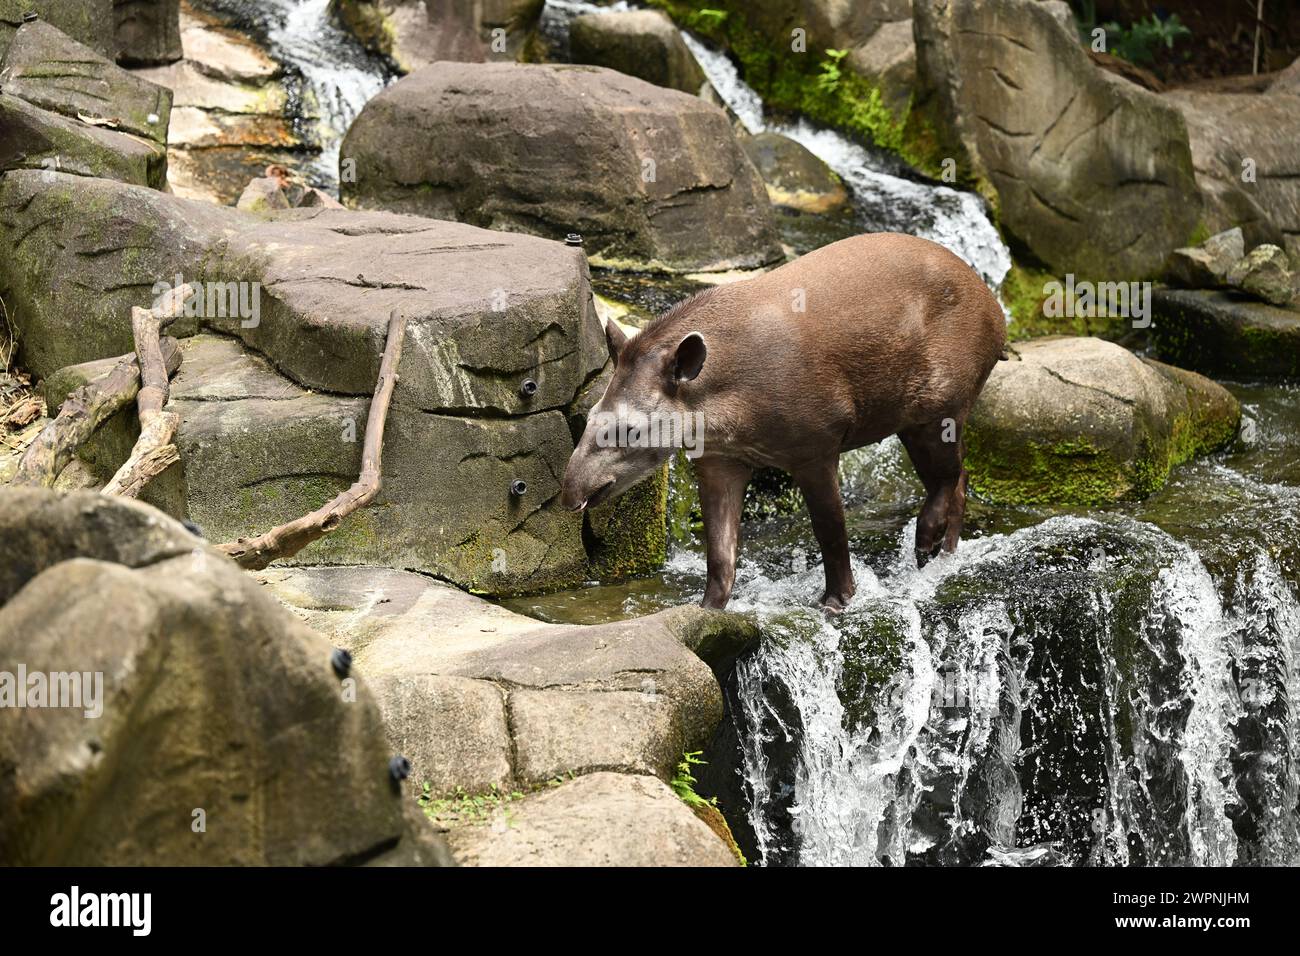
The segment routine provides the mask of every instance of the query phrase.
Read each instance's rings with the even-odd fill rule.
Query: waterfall
[[[781,577],[750,569],[738,585],[732,608],[758,614],[765,640],[739,661],[731,689],[745,812],[760,861],[771,864],[1044,863],[1231,865],[1244,857],[1235,828],[1245,811],[1234,781],[1248,775],[1259,789],[1251,860],[1296,863],[1297,731],[1284,702],[1296,692],[1300,607],[1275,562],[1262,552],[1242,573],[1235,604],[1228,604],[1196,551],[1153,526],[1133,520],[1057,517],[1012,533],[979,538],[919,571],[910,562],[911,524],[900,535],[899,553],[882,576],[855,561],[859,592],[843,616],[827,619],[807,604],[821,582],[817,567]],[[1238,754],[1243,707],[1281,725],[1267,753]],[[1243,695],[1234,674],[1244,670],[1245,634],[1263,649],[1268,685]]]
[[[970,264],[994,291],[998,290],[1011,265],[1010,253],[989,218],[982,200],[975,194],[901,178],[887,172],[885,159],[834,130],[818,127],[802,119],[792,124],[771,123],[765,119],[762,100],[739,76],[736,67],[724,53],[711,49],[683,30],[682,36],[717,93],[751,134],[769,130],[796,140],[830,167],[850,187],[861,231],[903,231],[939,242]]]

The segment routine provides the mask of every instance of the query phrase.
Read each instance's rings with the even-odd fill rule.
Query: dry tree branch
[[[400,360],[407,319],[394,311],[390,316],[385,347],[373,398],[369,407],[359,479],[348,489],[316,511],[250,539],[246,538],[217,546],[244,569],[261,570],[277,559],[291,556],[337,527],[348,515],[369,503],[379,492],[382,482],[381,460],[384,430],[393,391],[397,379],[396,370]]]
[[[172,441],[179,423],[178,414],[162,411],[169,397],[169,372],[163,360],[160,344],[161,331],[181,314],[186,300],[197,290],[187,284],[172,290],[152,309],[132,308],[132,327],[141,376],[137,403],[141,432],[127,460],[102,490],[103,494],[135,498],[149,480],[179,460],[179,453]]]
[[[51,486],[79,448],[101,424],[136,397],[140,386],[140,373],[137,355],[129,354],[121,357],[108,373],[72,391],[62,405],[56,418],[46,425],[25,452],[11,481],[15,485]],[[178,342],[168,336],[160,342],[164,368],[171,373],[179,367],[181,358]]]

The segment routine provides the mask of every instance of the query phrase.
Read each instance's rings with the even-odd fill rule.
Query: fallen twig
[[[152,309],[132,308],[132,326],[141,376],[137,404],[141,432],[128,458],[102,490],[103,494],[135,498],[147,482],[180,459],[172,440],[179,424],[178,414],[162,411],[169,397],[169,373],[160,346],[161,331],[181,314],[185,302],[195,290],[191,285],[183,285],[173,290]]]
[[[356,483],[318,510],[252,538],[244,538],[217,546],[244,569],[261,570],[277,559],[291,556],[337,527],[348,515],[369,503],[379,492],[382,482],[381,460],[384,431],[393,390],[397,379],[396,370],[400,360],[407,319],[394,312],[389,319],[386,342],[373,398],[370,405],[364,440],[361,473]]]
[[[79,448],[101,424],[137,396],[140,384],[139,364],[136,354],[129,354],[121,357],[108,373],[74,390],[63,403],[56,418],[46,425],[25,452],[11,483],[17,485],[51,486]],[[161,341],[161,351],[165,368],[173,373],[180,363],[180,351],[176,340],[169,337]]]

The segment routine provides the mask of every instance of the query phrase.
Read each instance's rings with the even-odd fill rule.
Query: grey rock
[[[405,0],[331,0],[331,7],[343,24],[353,32],[367,48],[390,58],[404,74],[438,61],[462,61],[479,62],[497,59],[515,59],[523,53],[544,5],[542,0]]]
[[[1171,468],[1194,455],[1215,450],[1235,435],[1241,414],[1238,402],[1221,386],[1197,374],[1142,360],[1118,345],[1095,338],[1062,338],[1038,339],[1016,345],[1013,360],[998,363],[975,404],[966,434],[971,488],[984,497],[997,502],[1095,504],[1144,497],[1162,486]]]
[[[882,23],[865,42],[852,48],[846,62],[853,71],[875,82],[880,90],[884,104],[898,117],[905,115],[916,84],[916,49],[911,18]]]
[[[0,709],[0,858],[19,865],[323,865],[366,861],[411,840],[418,858],[435,849],[425,834],[415,834],[386,768],[390,754],[378,708],[364,684],[358,684],[354,702],[346,702],[329,663],[329,644],[278,606],[232,563],[204,546],[175,522],[145,505],[84,492],[64,496],[42,489],[0,489],[0,521],[7,541],[29,542],[32,550],[6,551],[0,566],[8,590],[0,614],[0,656],[24,663],[29,673],[73,670],[102,676],[101,715],[87,720],[83,708]]]
[[[464,866],[736,866],[731,850],[661,781],[651,777],[612,773],[596,773],[574,779],[511,804],[498,824],[462,826],[447,834],[454,854]]]
[[[345,138],[341,154],[356,161],[356,183],[343,183],[344,204],[469,222],[480,226],[559,238],[578,232],[594,263],[684,272],[759,266],[781,257],[770,208],[759,177],[738,147],[724,112],[703,100],[598,67],[548,65],[439,63],[421,70],[388,87],[366,105]]]
[[[166,185],[167,157],[164,147],[131,135],[86,124],[38,107],[7,93],[0,93],[0,128],[5,133],[0,142],[0,171],[28,169],[110,179],[161,190]]]
[[[1226,282],[1229,270],[1244,256],[1244,235],[1239,226],[1210,237],[1198,246],[1174,249],[1166,275],[1171,282],[1190,288],[1203,288],[1220,286]]]
[[[932,97],[943,133],[960,142],[975,172],[996,190],[1002,226],[1056,272],[1120,278],[1158,273],[1171,250],[1184,245],[1199,219],[1199,195],[1183,115],[1160,97],[1094,66],[1074,34],[1035,0],[970,0],[958,3],[917,3],[914,11],[919,77],[926,97]]]
[[[1204,218],[1209,229],[1217,231],[1240,225],[1249,248],[1264,243],[1282,245],[1283,235],[1300,233],[1300,153],[1294,146],[1300,138],[1300,90],[1275,86],[1265,93],[1221,93],[1178,89],[1162,95],[1182,112],[1186,120],[1198,183],[1205,197]]]
[[[78,42],[86,44],[102,56],[115,60],[117,53],[117,42],[114,27],[113,0],[0,0],[0,55],[4,54],[17,30],[23,25],[27,12],[36,12],[42,21],[57,28]]]
[[[702,70],[687,47],[675,25],[663,12],[655,10],[634,10],[625,12],[606,12],[583,14],[575,18],[570,24],[570,46],[572,62],[605,67],[646,81],[655,85],[679,90],[693,95],[699,93],[706,80]]]
[[[182,44],[180,26],[180,0],[114,0],[115,27],[119,62],[135,65],[153,65],[178,61],[182,56]]]
[[[1154,319],[1149,335],[1160,357],[1206,374],[1276,378],[1300,378],[1300,314],[1223,292],[1191,290],[1156,289],[1152,301]]]
[[[821,160],[795,140],[777,133],[764,132],[740,139],[740,145],[764,180],[769,198],[773,204],[812,213],[823,213],[844,207],[848,200],[847,192],[838,176]]]
[[[1295,277],[1291,270],[1291,263],[1286,253],[1276,245],[1264,244],[1253,248],[1251,252],[1233,264],[1226,277],[1227,284],[1236,287],[1249,294],[1277,306],[1286,306],[1297,296]]]
[[[533,786],[563,775],[601,770],[654,774],[669,781],[682,752],[702,747],[722,716],[721,692],[708,666],[683,644],[677,630],[689,630],[686,620],[670,611],[609,625],[563,626],[533,621],[428,578],[380,568],[297,568],[262,571],[261,580],[307,623],[354,653],[356,669],[376,688],[394,739],[422,739],[434,733],[455,738],[468,735],[484,742],[472,757],[450,762],[435,776],[438,792],[484,790],[483,781],[518,787]],[[419,725],[420,706],[394,707],[386,687],[403,686],[412,694],[432,675],[429,691],[446,697],[448,682],[493,688],[498,695],[460,693],[443,711],[445,722],[436,728]],[[752,634],[752,625],[725,614],[736,634]],[[510,763],[502,780],[497,755],[508,755]],[[720,625],[714,629],[714,642],[725,642]],[[506,719],[498,719],[503,699]],[[508,725],[509,739],[498,732]]]

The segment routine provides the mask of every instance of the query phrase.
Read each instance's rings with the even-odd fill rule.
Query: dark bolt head
[[[522,382],[519,391],[522,398],[532,398],[537,392],[539,387],[537,382],[532,379],[526,379]]]
[[[511,482],[510,489],[511,494],[517,497],[523,496],[527,490],[527,485],[525,481],[521,479],[516,479]]]
[[[410,760],[401,755],[394,755],[390,760],[388,765],[390,776],[394,782],[400,783],[410,776],[411,768]]]
[[[192,520],[186,519],[182,523],[186,530],[197,537],[206,539],[206,536],[200,526]]]
[[[23,14],[23,22],[33,22],[39,20],[40,18],[39,14],[34,11],[28,11]]]
[[[334,671],[339,678],[344,678],[348,676],[352,662],[352,655],[347,650],[340,648],[335,648],[332,653],[330,659],[330,663]]]
[[[565,244],[569,246],[580,247],[583,243],[582,235],[575,233],[568,233],[565,239]]]

